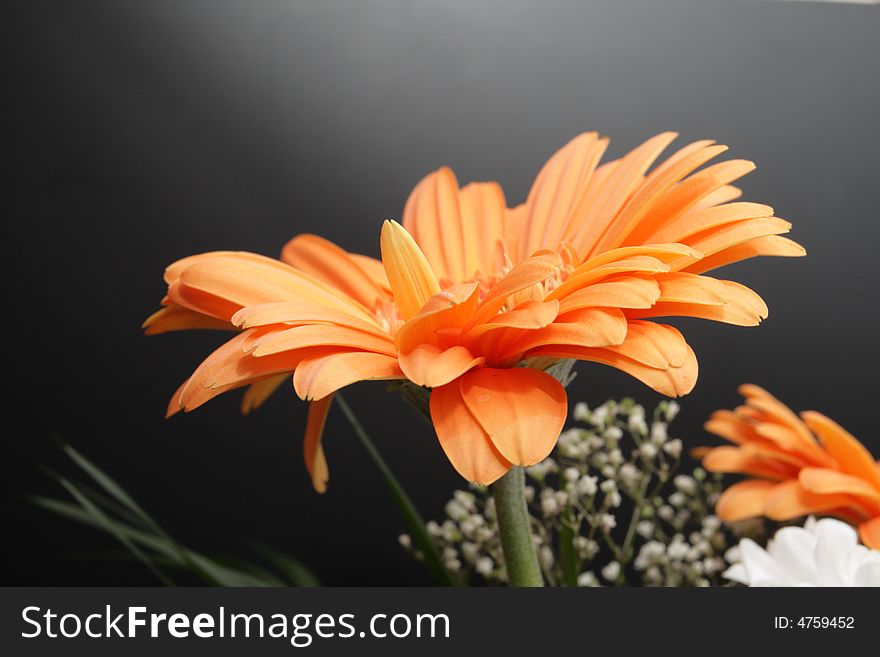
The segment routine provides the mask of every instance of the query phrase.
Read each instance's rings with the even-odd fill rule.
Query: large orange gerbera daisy
[[[255,407],[292,374],[297,395],[311,402],[305,445],[306,462],[317,490],[325,487],[328,471],[319,439],[332,394],[346,385],[366,379],[405,379],[431,390],[430,413],[442,447],[456,469],[468,480],[489,484],[515,465],[530,465],[548,456],[563,425],[567,406],[563,386],[542,369],[561,359],[589,360],[617,367],[664,394],[675,396],[691,391],[698,375],[695,355],[676,328],[647,320],[657,316],[692,316],[741,325],[757,325],[768,310],[758,295],[740,284],[703,276],[704,271],[758,255],[800,256],[804,249],[781,235],[791,228],[766,205],[732,202],[740,193],[729,184],[754,168],[740,159],[700,168],[726,149],[707,140],[687,145],[647,173],[675,135],[669,132],[652,138],[622,158],[598,166],[608,140],[588,132],[559,150],[541,170],[524,204],[510,210],[497,183],[473,183],[461,189],[449,168],[440,169],[419,182],[406,203],[402,225],[386,220],[381,233],[382,262],[348,253],[319,237],[304,234],[290,241],[278,261],[247,253],[213,252],[176,262],[165,272],[169,290],[162,309],[146,321],[148,332],[222,326],[242,331],[207,358],[174,396],[169,412],[193,409],[221,392],[246,385],[245,410]]]
[[[810,514],[827,514],[842,518],[858,526],[863,543],[875,549],[880,549],[880,465],[859,441],[833,421],[818,412],[806,411],[799,416],[763,389],[753,385],[744,385],[739,388],[747,403],[731,411],[717,410],[705,425],[707,430],[735,444],[707,449],[703,456],[703,464],[709,471],[739,473],[758,477],[734,484],[723,493],[715,509],[722,520],[733,521],[761,515],[782,521]]]

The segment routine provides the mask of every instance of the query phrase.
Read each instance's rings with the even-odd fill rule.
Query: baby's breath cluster
[[[731,532],[711,513],[721,489],[719,478],[696,467],[690,474],[676,474],[683,448],[681,441],[669,435],[669,425],[680,409],[675,401],[662,401],[650,415],[630,398],[619,402],[609,401],[593,409],[582,403],[575,405],[573,415],[576,426],[563,432],[551,456],[526,470],[527,482],[525,492],[531,518],[532,532],[547,585],[589,586],[639,584],[654,586],[703,586],[723,584],[720,574],[726,568],[724,553],[733,544]],[[428,522],[428,531],[439,544],[447,569],[463,577],[477,576],[491,583],[507,583],[493,500],[486,488],[474,485],[469,491],[457,490],[446,506],[443,522]],[[411,551],[411,540],[404,534],[400,543]],[[744,527],[752,536],[760,528]]]

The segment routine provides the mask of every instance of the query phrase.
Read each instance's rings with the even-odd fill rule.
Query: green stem
[[[524,493],[525,475],[522,467],[514,466],[507,474],[490,486],[494,498],[500,536],[509,585],[513,587],[543,587],[543,579],[532,539]]]
[[[422,553],[425,562],[438,584],[445,586],[456,586],[460,584],[446,569],[436,544],[427,532],[424,521],[413,503],[382,457],[366,431],[339,392],[333,397],[377,467],[403,517],[405,523],[412,536],[414,546]]]
[[[563,569],[563,582],[565,586],[577,587],[577,579],[580,572],[581,562],[574,545],[574,540],[579,534],[571,507],[567,507],[562,515],[559,541],[560,559]]]

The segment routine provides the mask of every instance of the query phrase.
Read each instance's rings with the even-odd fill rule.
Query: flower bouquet
[[[804,256],[804,248],[784,236],[792,226],[764,204],[741,201],[734,183],[755,167],[744,159],[710,163],[727,149],[709,140],[687,144],[660,161],[676,134],[658,134],[618,159],[602,162],[609,139],[586,132],[562,147],[541,167],[523,204],[509,204],[499,183],[477,181],[461,187],[453,171],[444,167],[421,179],[403,206],[401,223],[386,219],[379,234],[380,259],[353,254],[314,234],[298,235],[284,245],[279,259],[245,252],[210,252],[184,258],[165,269],[166,295],[144,326],[149,335],[189,329],[228,330],[232,336],[201,363],[170,399],[168,415],[192,411],[222,393],[243,388],[242,412],[256,410],[273,392],[292,389],[309,407],[303,442],[305,468],[317,493],[326,491],[331,475],[322,444],[324,422],[336,401],[380,469],[406,523],[400,544],[429,567],[440,584],[482,583],[527,586],[787,584],[878,583],[880,536],[880,471],[874,458],[847,432],[817,412],[798,416],[757,386],[742,386],[746,406],[714,414],[705,427],[734,445],[696,450],[702,462],[678,471],[685,448],[702,437],[671,438],[669,425],[680,407],[668,400],[649,413],[630,398],[597,406],[575,405],[568,429],[568,386],[576,360],[612,366],[667,397],[683,397],[697,384],[697,357],[679,330],[657,318],[688,317],[754,327],[769,313],[759,294],[739,283],[706,273],[757,256]],[[451,495],[444,520],[425,523],[338,391],[356,382],[383,380],[429,420],[450,465],[462,476],[462,488]],[[66,484],[80,508],[42,501],[110,532],[152,567],[157,555],[226,584],[214,562],[177,545],[101,472],[77,454],[75,458],[106,490],[97,497]],[[751,478],[728,486],[723,473],[743,473]],[[811,514],[838,518],[785,526]]]

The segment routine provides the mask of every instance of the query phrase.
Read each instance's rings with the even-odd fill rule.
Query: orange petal
[[[408,353],[399,355],[400,368],[409,380],[418,385],[428,387],[441,387],[486,361],[483,357],[476,357],[464,346],[456,345],[444,350],[432,344],[421,344]]]
[[[470,183],[460,190],[459,199],[462,220],[465,231],[464,240],[474,241],[477,261],[475,271],[471,271],[469,275],[480,273],[487,277],[497,271],[499,255],[503,255],[503,240],[504,220],[506,212],[506,203],[503,191],[500,185],[494,182],[484,182],[482,183]]]
[[[284,301],[312,302],[362,316],[370,317],[370,312],[365,307],[341,292],[280,261],[249,254],[245,256],[235,256],[213,257],[198,261],[182,270],[178,278],[172,285],[168,294],[178,284],[191,290],[197,290],[241,307],[271,302]]]
[[[697,208],[680,216],[667,226],[660,230],[652,236],[652,241],[665,242],[680,242],[687,238],[702,232],[728,224],[748,219],[773,216],[773,208],[769,206],[750,202],[737,202],[708,208]]]
[[[694,222],[696,213],[690,211],[707,196],[755,169],[754,163],[744,160],[730,160],[704,168],[678,183],[657,202],[640,222],[638,227],[628,236],[627,241],[634,243],[639,242],[643,243],[675,241],[682,241],[681,230],[663,230],[683,216],[687,222]]]
[[[734,522],[748,518],[764,515],[766,504],[778,484],[775,482],[763,480],[746,480],[732,485],[725,490],[717,501],[715,511],[719,518],[727,522]]]
[[[252,329],[241,333],[226,342],[209,355],[196,369],[176,396],[179,405],[183,410],[190,411],[222,393],[286,371],[292,371],[296,363],[296,358],[272,358],[261,363],[243,350],[243,346],[248,339],[252,338],[256,330]]]
[[[834,421],[821,414],[814,411],[806,411],[800,415],[806,424],[819,438],[825,448],[838,463],[842,471],[860,478],[872,484],[880,492],[880,473],[878,465],[863,444]]]
[[[514,267],[490,289],[480,303],[468,327],[474,326],[491,320],[501,310],[509,296],[542,282],[554,275],[559,269],[561,262],[559,255],[554,252],[540,252],[528,258]]]
[[[725,185],[725,186],[709,194],[698,202],[694,209],[700,210],[720,205],[732,201],[741,197],[743,193],[741,189],[732,185]]]
[[[777,485],[772,494],[768,497],[765,509],[765,515],[774,520],[783,521],[811,514],[826,512],[839,507],[854,507],[854,501],[849,496],[838,494],[817,494],[805,490],[798,480],[790,480]]]
[[[564,313],[574,310],[591,307],[632,308],[650,308],[657,300],[662,290],[655,279],[647,277],[627,276],[615,276],[577,290],[561,298],[560,312]]]
[[[875,508],[880,515],[880,491],[865,480],[858,477],[827,468],[806,467],[801,470],[798,476],[798,480],[803,488],[810,492],[818,494],[843,494],[850,495],[860,498],[862,502]]]
[[[705,430],[727,440],[736,444],[743,444],[755,440],[764,440],[754,432],[753,428],[742,416],[732,411],[724,410],[720,410],[712,413],[711,417],[704,425]]]
[[[706,144],[696,148],[686,147],[657,167],[644,181],[628,200],[626,204],[598,242],[596,247],[597,251],[621,245],[639,226],[642,221],[647,219],[650,212],[664,199],[664,195],[679,181],[696,169],[726,150],[727,146]],[[648,229],[655,224],[649,223]]]
[[[184,410],[182,395],[189,383],[189,379],[186,379],[177,389],[170,399],[166,409],[166,419]]]
[[[703,466],[711,472],[724,473],[741,473],[778,480],[796,477],[798,473],[798,469],[785,462],[766,457],[760,457],[746,449],[730,446],[719,446],[709,450],[702,459]]]
[[[870,520],[859,525],[859,534],[862,541],[868,548],[875,550],[880,550],[880,516]]]
[[[703,300],[692,302],[671,301],[664,299],[663,293],[651,309],[632,311],[626,314],[633,318],[685,316],[717,321],[740,326],[755,326],[768,316],[768,308],[759,295],[741,284],[731,281],[712,279],[717,286],[713,295]],[[715,302],[718,296],[724,297],[722,303]]]
[[[472,340],[479,338],[487,333],[503,329],[511,329],[534,330],[546,327],[553,322],[558,313],[559,305],[557,301],[544,302],[540,301],[528,301],[507,312],[496,315],[490,322],[478,325],[469,330],[461,339]]]
[[[188,309],[172,302],[147,318],[141,327],[145,329],[146,335],[153,335],[173,331],[195,329],[231,329],[229,322]]]
[[[469,410],[462,397],[458,381],[454,381],[446,385],[433,389],[430,396],[430,408],[432,420],[441,446],[454,468],[467,480],[488,486],[505,474],[513,466],[501,454]]]
[[[461,395],[471,413],[485,431],[494,445],[506,460],[518,465],[532,465],[546,458],[552,450],[564,425],[567,413],[567,399],[565,391],[559,381],[544,372],[528,368],[493,369],[482,368],[465,375],[460,381]]]
[[[700,260],[694,264],[687,266],[682,270],[699,274],[730,264],[754,257],[763,256],[798,257],[806,255],[806,250],[799,244],[789,239],[776,235],[764,237],[759,237],[726,249]]]
[[[375,283],[374,279],[344,250],[326,239],[310,234],[301,234],[289,241],[282,250],[281,260],[335,288],[368,308],[373,308],[379,300],[389,297],[386,291]]]
[[[386,338],[389,334],[374,321],[369,321],[352,314],[313,303],[291,302],[276,302],[249,306],[241,309],[232,316],[232,323],[244,329],[275,324],[300,325],[317,324],[332,324],[362,331]]]
[[[644,174],[661,152],[678,136],[670,131],[651,138],[618,160],[605,165],[596,171],[587,194],[590,198],[589,210],[579,219],[579,232],[573,241],[578,251],[588,257],[604,249],[599,247],[603,234],[609,230],[626,202],[643,181]],[[591,194],[594,184],[597,188],[595,193]]]
[[[627,337],[627,322],[622,312],[615,308],[585,308],[580,310],[568,313],[555,322],[544,328],[528,332],[506,349],[507,354],[512,355],[551,345],[585,347],[602,347],[620,345]]]
[[[390,356],[396,356],[397,352],[390,338],[341,326],[327,325],[306,325],[272,332],[260,341],[253,353],[258,358],[295,350],[312,347],[340,347],[384,354]]]
[[[445,329],[464,326],[472,317],[479,300],[479,286],[475,283],[454,285],[433,296],[421,309],[417,315],[406,322],[399,328],[395,337],[396,346],[401,353],[407,353],[420,344],[435,344],[439,342],[438,333]]]
[[[381,235],[381,243],[382,259],[394,297],[402,318],[406,320],[416,315],[432,296],[440,292],[440,287],[435,274],[424,255],[410,234],[394,220],[386,220],[383,225]]]
[[[524,238],[521,247],[521,259],[542,248],[556,248],[565,239],[572,227],[583,215],[585,209],[581,205],[594,171],[608,144],[608,139],[600,139],[596,132],[580,134],[556,152],[544,165],[534,181],[526,202],[527,214]]]
[[[752,240],[783,234],[789,232],[791,228],[791,223],[778,217],[758,217],[720,226],[686,238],[683,242],[704,254],[704,257],[708,258],[727,249],[746,243]]]
[[[428,261],[440,277],[447,282],[458,283],[469,280],[478,267],[477,245],[472,223],[462,213],[458,182],[450,167],[442,167],[421,180],[414,189],[407,201],[404,211],[403,225],[423,249]]]
[[[810,454],[819,461],[829,463],[828,456],[822,451],[811,433],[798,416],[787,406],[765,390],[753,384],[743,384],[737,389],[747,400],[748,407],[763,412],[772,420],[788,428],[794,434],[795,438],[788,437],[788,441],[781,441],[783,435],[778,432],[765,433],[769,437],[790,449],[797,449],[806,454]],[[757,425],[766,424],[766,422]]]
[[[319,493],[325,493],[329,476],[329,471],[322,444],[322,437],[326,420],[332,400],[332,395],[310,403],[308,413],[304,444],[304,455],[306,468],[310,475],[314,489]]]
[[[609,350],[616,351],[630,359],[654,368],[680,367],[688,357],[688,346],[681,333],[673,327],[652,322],[630,321],[627,326],[627,333],[625,341],[618,346],[609,347]]]
[[[231,318],[235,312],[241,308],[241,304],[197,289],[190,288],[176,280],[168,287],[168,297],[171,305],[179,306],[201,316],[211,317],[225,325],[230,323]]]
[[[678,244],[664,244],[639,247],[626,247],[618,248],[591,258],[576,268],[565,281],[548,295],[547,299],[560,299],[577,290],[614,275],[629,273],[655,274],[670,271],[670,262],[686,261],[691,262],[698,260],[700,254],[686,246]]]
[[[683,362],[678,366],[668,365],[661,368],[652,367],[628,357],[620,352],[620,347],[596,348],[585,348],[560,346],[556,345],[538,348],[528,353],[529,357],[545,356],[559,358],[571,358],[604,364],[618,369],[636,378],[661,394],[672,397],[678,397],[689,393],[695,386],[698,374],[698,365],[694,352],[685,343],[685,354]]]
[[[381,261],[375,258],[354,253],[348,253],[349,256],[373,282],[377,287],[385,292],[387,296],[390,296],[391,290],[384,267]]]
[[[352,383],[369,380],[389,380],[405,378],[395,358],[380,354],[354,351],[325,354],[303,359],[297,366],[293,378],[294,388],[302,400],[319,400]]]

